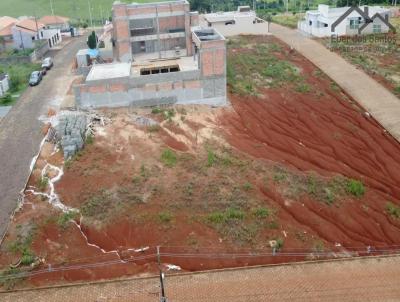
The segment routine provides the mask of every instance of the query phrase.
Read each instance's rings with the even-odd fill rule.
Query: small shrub
[[[158,217],[159,221],[163,223],[167,223],[171,222],[173,217],[171,213],[167,212],[160,212],[158,215]]]
[[[163,110],[157,107],[155,108],[153,108],[151,112],[153,114],[158,114],[162,112],[163,112]]]
[[[172,167],[176,164],[177,160],[177,158],[175,152],[170,149],[165,149],[162,154],[161,157],[162,162],[168,167]]]
[[[251,183],[247,182],[243,185],[243,188],[245,191],[249,191],[253,188]]]
[[[213,212],[207,216],[207,220],[212,223],[219,224],[224,223],[225,221],[225,217],[224,213],[220,212]]]
[[[233,208],[229,208],[226,212],[225,214],[227,219],[239,220],[243,220],[245,215],[243,211]]]
[[[362,197],[365,193],[365,188],[362,182],[354,179],[349,179],[347,182],[346,187],[346,191],[351,194],[357,197]]]
[[[270,214],[270,212],[268,208],[262,207],[260,207],[253,210],[253,215],[258,218],[267,218]]]
[[[208,150],[207,155],[207,166],[209,167],[213,166],[217,159],[217,157],[213,151],[212,150]]]
[[[398,206],[390,202],[388,202],[385,207],[387,213],[393,217],[398,219],[399,217],[400,219],[400,206]]]
[[[21,260],[21,264],[24,265],[29,265],[33,263],[35,261],[36,257],[33,252],[29,249],[25,249],[22,254]]]

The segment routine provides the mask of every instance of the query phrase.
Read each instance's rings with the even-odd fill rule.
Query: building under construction
[[[190,12],[188,1],[174,1],[143,4],[132,4],[114,3],[112,11],[113,19],[113,42],[114,62],[109,64],[97,64],[92,67],[84,82],[74,87],[76,99],[78,107],[113,107],[134,105],[141,106],[151,106],[176,103],[185,104],[192,103],[203,104],[222,105],[226,104],[226,51],[225,38],[213,28],[199,28],[199,17],[197,12]]]

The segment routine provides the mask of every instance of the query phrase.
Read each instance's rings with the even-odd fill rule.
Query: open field
[[[231,108],[210,108],[206,106],[179,106],[171,108],[137,109],[124,109],[100,112],[108,122],[95,124],[95,135],[88,140],[84,150],[71,160],[63,162],[62,153],[49,143],[45,144],[27,187],[24,205],[15,217],[1,250],[0,263],[4,275],[15,275],[22,271],[38,271],[76,265],[81,267],[33,275],[23,281],[7,280],[3,285],[8,288],[26,285],[41,285],[67,281],[92,280],[130,275],[146,275],[157,271],[155,246],[161,246],[162,265],[173,264],[187,271],[334,257],[345,257],[387,252],[399,246],[400,214],[400,145],[357,104],[324,74],[298,53],[272,37],[237,37],[228,41],[228,79]],[[159,124],[151,126],[140,126],[136,117],[148,117]],[[9,269],[9,263],[19,264],[17,268]],[[96,263],[96,267],[81,266]]]
[[[400,98],[400,18],[391,18],[390,21],[392,25],[396,27],[396,34],[392,34],[390,42],[386,39],[384,34],[378,34],[364,37],[368,40],[366,41],[361,41],[337,42],[331,43],[330,38],[323,39],[319,40],[325,45],[332,48],[332,50],[339,54],[351,63],[365,71],[365,72],[391,91]]]
[[[35,15],[39,17],[46,15],[51,15],[52,12],[49,0],[37,0],[33,1],[29,0],[2,0],[0,3],[0,9],[1,15],[5,15],[15,17],[28,15],[29,16]],[[54,14],[69,17],[72,19],[89,19],[89,8],[87,0],[52,0],[53,6]],[[90,2],[92,10],[92,15],[94,19],[100,20],[102,17],[107,18],[111,16],[111,7],[114,1],[115,0],[91,0]],[[142,3],[149,2],[157,2],[154,0],[135,0],[134,2]],[[133,1],[122,0],[122,2],[129,3]]]

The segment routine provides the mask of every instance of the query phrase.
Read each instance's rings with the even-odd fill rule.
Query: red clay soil
[[[400,196],[400,145],[382,127],[347,96],[332,90],[329,79],[325,77],[312,77],[317,68],[297,53],[290,58],[294,64],[302,69],[304,77],[315,90],[308,93],[299,93],[282,89],[264,89],[264,98],[236,96],[231,94],[229,98],[234,110],[228,111],[221,118],[221,124],[225,128],[228,141],[238,149],[257,158],[270,160],[303,171],[315,171],[324,176],[331,176],[338,174],[363,181],[367,186],[367,192],[362,201],[355,200],[343,202],[339,208],[327,207],[306,199],[299,203],[293,203],[287,207],[284,199],[276,192],[264,190],[265,195],[276,203],[287,216],[317,233],[319,237],[331,242],[338,242],[348,247],[364,245],[389,245],[400,244],[399,222],[387,217],[384,208],[388,201],[398,203]]]
[[[235,185],[248,181],[256,188],[248,192],[247,199],[260,201],[267,207],[277,210],[279,226],[276,230],[267,229],[261,234],[262,242],[254,250],[271,251],[268,240],[272,238],[284,238],[283,252],[309,252],[316,241],[321,240],[327,249],[334,252],[346,252],[355,247],[367,250],[367,246],[377,249],[395,245],[400,246],[400,221],[389,217],[385,211],[385,206],[388,201],[399,204],[400,194],[400,145],[345,94],[332,89],[330,80],[326,76],[314,77],[316,68],[301,56],[295,53],[291,57],[291,62],[300,67],[306,80],[314,89],[308,93],[299,93],[289,89],[277,88],[264,90],[262,98],[248,96],[228,95],[233,107],[223,111],[219,120],[220,131],[243,159],[251,158],[254,164],[247,174],[230,173],[227,178],[231,178]],[[52,225],[44,228],[34,242],[33,248],[38,255],[46,255],[46,263],[60,263],[61,258],[67,265],[82,264],[121,259],[127,261],[109,266],[42,274],[33,277],[29,280],[38,286],[61,280],[93,280],[133,274],[153,273],[157,271],[154,247],[161,244],[162,262],[181,266],[185,270],[200,270],[226,267],[305,260],[306,256],[288,255],[255,257],[245,256],[234,258],[222,257],[224,253],[247,254],[254,246],[238,246],[220,239],[221,235],[214,229],[198,221],[190,220],[196,204],[189,204],[180,197],[176,183],[188,184],[193,176],[199,177],[198,181],[206,183],[201,177],[208,177],[218,185],[218,181],[226,181],[221,174],[208,175],[176,167],[172,169],[161,169],[156,179],[163,184],[165,190],[150,200],[135,206],[135,213],[157,214],[169,200],[179,204],[174,214],[174,222],[167,226],[150,219],[140,222],[133,220],[128,212],[103,228],[88,227],[83,219],[82,228],[90,243],[99,246],[105,250],[119,252],[105,254],[98,248],[88,244],[77,227],[71,224],[65,232]],[[77,207],[100,189],[131,184],[143,161],[150,167],[149,160],[158,160],[162,149],[136,142],[141,138],[129,138],[128,142],[112,141],[125,127],[114,130],[107,138],[97,137],[96,142],[65,174],[55,188],[66,205]],[[313,200],[306,193],[295,200],[285,198],[278,184],[271,182],[267,187],[262,181],[264,175],[254,167],[262,167],[271,161],[298,173],[312,171],[324,177],[340,175],[362,180],[366,187],[366,194],[361,198],[345,197],[331,205]],[[163,130],[150,135],[163,144],[183,153],[188,147]],[[184,121],[194,131],[202,129],[204,125],[191,121]],[[180,128],[170,125],[167,130],[186,136]],[[127,251],[127,248],[138,248],[150,246],[145,252]],[[108,147],[101,147],[107,143],[118,149],[125,148],[123,152],[114,152]],[[188,240],[194,233],[198,241],[190,247]],[[150,256],[147,260],[128,261],[140,256]],[[195,190],[193,200],[203,201]],[[130,160],[130,153],[135,155],[135,161]],[[155,184],[144,183],[150,188]]]

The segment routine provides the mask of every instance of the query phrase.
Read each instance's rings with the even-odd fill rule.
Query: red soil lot
[[[282,231],[289,234],[282,251],[309,252],[312,240],[321,239],[328,250],[338,252],[366,249],[368,245],[376,249],[400,246],[400,221],[389,216],[385,211],[385,205],[389,201],[399,205],[400,191],[400,145],[372,118],[343,92],[332,89],[330,79],[323,75],[315,76],[316,67],[299,54],[291,53],[287,58],[300,69],[307,82],[312,88],[309,93],[298,93],[292,89],[280,88],[264,88],[262,97],[229,95],[232,108],[222,109],[215,128],[243,158],[250,158],[261,165],[276,163],[299,174],[312,172],[327,178],[339,175],[361,180],[366,186],[366,194],[361,198],[346,197],[330,206],[302,194],[295,200],[290,200],[283,196],[281,186],[273,183],[266,187],[256,173],[245,176],[257,188],[251,194],[263,200],[265,204],[278,210],[280,227],[272,235],[282,236]],[[271,256],[234,258],[217,258],[216,254],[231,253],[247,253],[251,247],[237,247],[226,241],[219,241],[220,235],[214,230],[198,223],[187,223],[185,209],[177,213],[174,227],[166,230],[151,221],[142,224],[129,221],[123,217],[101,230],[82,225],[83,230],[90,242],[100,246],[107,251],[117,250],[122,260],[149,255],[149,259],[103,267],[44,274],[33,277],[29,280],[38,286],[56,281],[93,280],[131,274],[145,274],[157,272],[155,246],[162,244],[161,253],[188,253],[188,257],[163,256],[162,262],[181,266],[185,270],[201,270],[217,268],[305,260],[305,256]],[[131,175],[125,171],[133,169],[128,153],[105,152],[97,145],[80,160],[78,169],[68,170],[56,188],[65,203],[71,206],[77,206],[100,187],[106,187],[131,181]],[[88,246],[76,227],[71,227],[63,234],[55,227],[47,227],[34,242],[34,249],[39,255],[41,251],[48,251],[47,263],[57,262],[57,255],[51,254],[51,245],[58,244],[68,246],[63,256],[82,264],[120,259],[116,253],[103,254],[98,248]],[[91,176],[92,181],[86,183],[80,178],[85,170],[95,163],[114,168],[122,164],[125,170],[115,170],[111,178],[107,169],[100,174]],[[162,129],[156,134],[162,143],[182,153],[192,149]],[[133,140],[123,147],[135,149],[135,156],[157,157],[158,153]],[[175,193],[172,187],[161,200],[143,206],[148,211],[157,212],[167,200],[174,200]],[[188,247],[184,241],[192,232],[198,235],[200,248]],[[171,125],[166,127],[171,132],[187,136],[189,141],[194,141],[193,137],[181,129]],[[145,253],[126,252],[126,247],[149,247]],[[256,41],[278,43],[289,54],[288,48],[274,38],[266,37]],[[187,119],[186,124],[196,131],[206,126]],[[298,241],[294,235],[297,231],[308,235],[306,242]],[[182,183],[187,183],[192,175],[182,175]],[[266,241],[263,252],[269,248]]]

